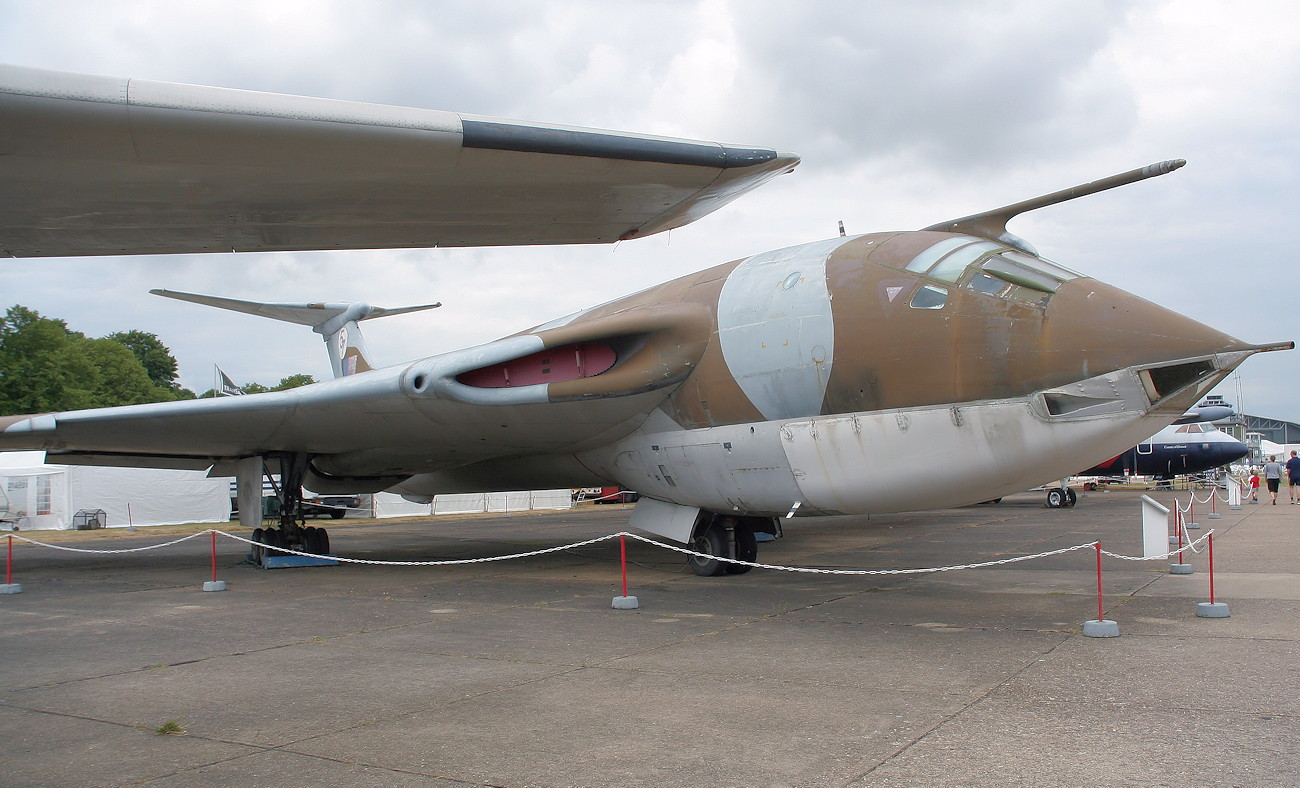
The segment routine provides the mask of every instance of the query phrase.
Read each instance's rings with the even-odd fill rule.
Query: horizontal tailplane
[[[324,338],[333,374],[337,378],[373,369],[358,321],[437,308],[440,303],[394,308],[385,308],[362,303],[263,303],[161,289],[151,289],[152,294],[308,326]]]

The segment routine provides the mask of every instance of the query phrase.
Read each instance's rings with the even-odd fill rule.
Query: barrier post
[[[1169,570],[1171,574],[1186,575],[1193,574],[1193,567],[1184,561],[1184,553],[1183,549],[1184,541],[1184,531],[1182,525],[1182,521],[1180,517],[1175,517],[1175,527],[1177,531],[1178,561],[1176,564],[1171,564]]]
[[[12,583],[12,557],[13,537],[10,533],[7,538],[6,574],[5,583],[0,586],[0,594],[15,594],[22,592],[21,584]]]
[[[215,529],[210,532],[211,538],[211,569],[212,579],[203,583],[203,591],[207,592],[226,591],[226,583],[217,579],[216,537],[216,531]]]
[[[620,555],[622,586],[622,596],[613,597],[612,605],[613,609],[637,609],[640,601],[634,596],[629,596],[627,592],[627,559],[626,534],[619,533]]]
[[[1209,602],[1202,602],[1197,604],[1197,613],[1198,617],[1219,618],[1230,617],[1229,607],[1224,603],[1215,601],[1214,567],[1213,554],[1213,531],[1207,534],[1208,555],[1209,593]]]
[[[1099,539],[1094,545],[1096,557],[1097,591],[1098,613],[1097,619],[1084,621],[1082,633],[1088,637],[1118,637],[1120,634],[1117,622],[1105,619],[1104,612],[1102,570],[1102,544]]]
[[[1188,515],[1184,522],[1184,527],[1188,529],[1199,529],[1200,525],[1196,522],[1195,515],[1195,507],[1196,499],[1194,490],[1189,489],[1189,494],[1190,498],[1189,502]]]
[[[1217,482],[1211,486],[1211,513],[1207,515],[1207,519],[1220,519],[1220,516],[1217,512]]]

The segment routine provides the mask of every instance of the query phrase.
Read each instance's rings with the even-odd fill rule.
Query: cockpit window
[[[965,288],[983,294],[1044,308],[1061,284],[1081,275],[1050,261],[1011,249],[1003,243],[979,239],[971,236],[956,236],[942,240],[919,253],[905,265],[906,269],[939,280],[961,285]],[[940,309],[944,304],[928,305],[936,299],[935,295],[918,291],[912,302],[914,308]],[[929,288],[935,292],[943,292],[945,302],[947,293],[940,288]]]
[[[1078,273],[1044,258],[1029,255],[1014,251],[1005,251],[1001,256],[1038,270],[1062,281],[1067,281],[1082,276]]]
[[[926,309],[941,309],[946,304],[948,292],[945,288],[928,285],[924,285],[917,290],[910,303],[911,308]]]

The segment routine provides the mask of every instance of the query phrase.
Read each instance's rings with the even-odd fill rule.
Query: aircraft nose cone
[[[1249,351],[1257,348],[1218,330],[1120,289],[1091,278],[1081,278],[1064,283],[1051,302],[1044,325],[1048,341],[1062,358],[1075,358],[1079,366],[1080,378],[1124,368],[1240,351]],[[1229,369],[1244,360],[1243,356],[1231,363]]]

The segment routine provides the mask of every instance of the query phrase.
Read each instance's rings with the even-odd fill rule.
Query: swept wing
[[[0,255],[14,257],[577,243],[600,243],[647,235],[687,224],[799,163],[797,156],[769,149],[483,117],[442,111],[0,66]]]

